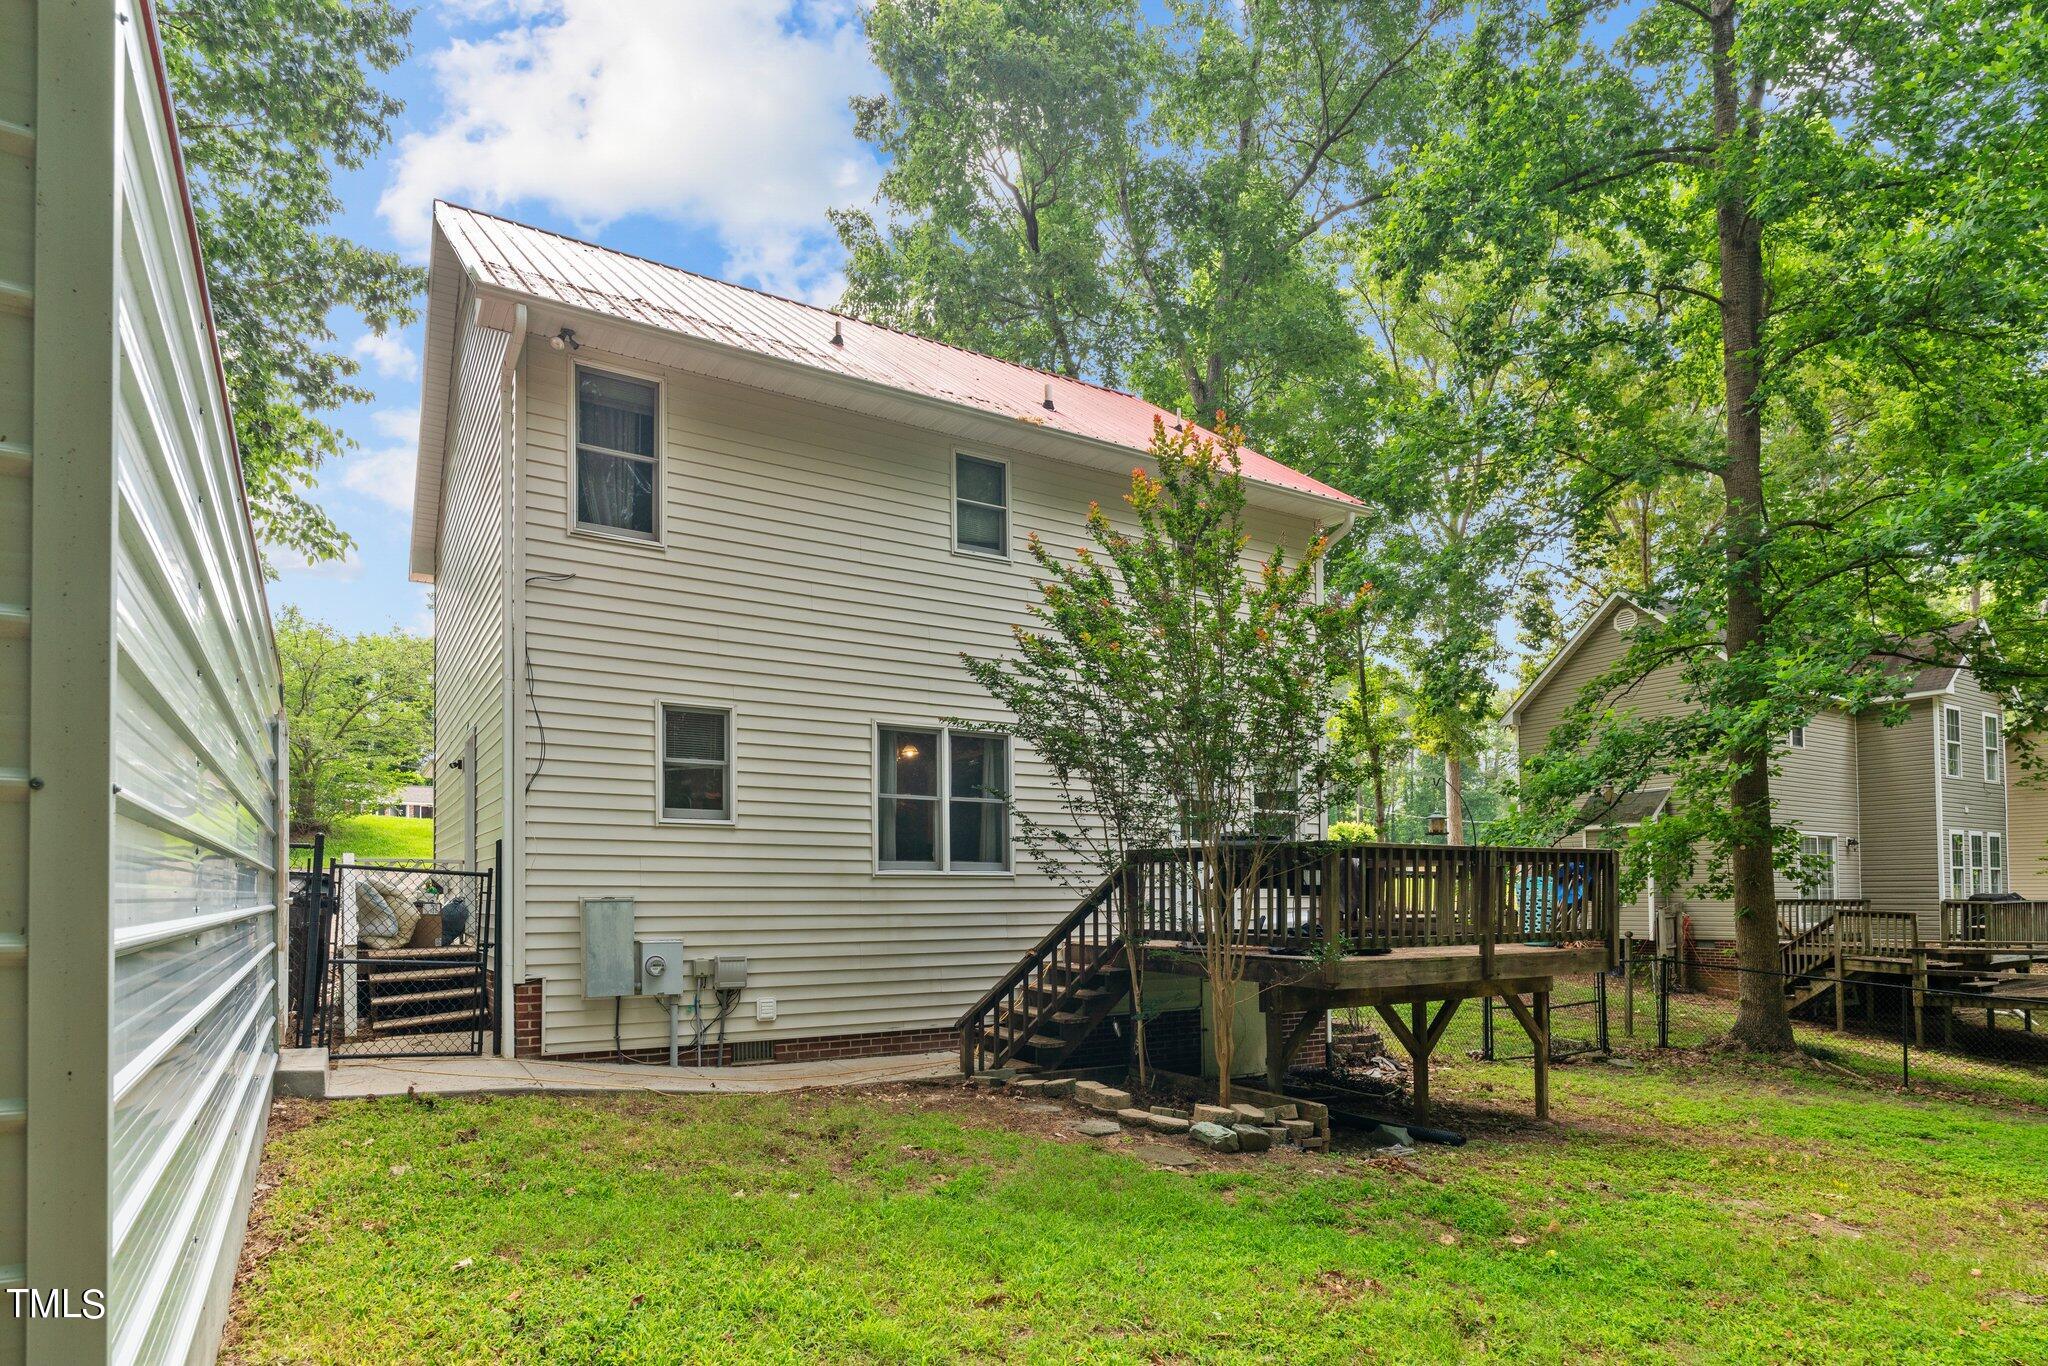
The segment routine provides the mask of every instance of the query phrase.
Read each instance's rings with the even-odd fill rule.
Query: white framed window
[[[1966,834],[1961,831],[1949,831],[1948,889],[1950,898],[1960,900],[1968,895],[1967,873]]]
[[[1802,897],[1832,899],[1838,895],[1838,879],[1836,859],[1836,837],[1832,835],[1801,834],[1799,841],[1799,849],[1802,878],[1801,893]]]
[[[1985,837],[1986,857],[1985,891],[1993,893],[2001,893],[2007,890],[2005,878],[2005,864],[2002,833],[1987,832]]]
[[[881,871],[997,873],[1010,870],[1008,806],[1009,750],[1006,737],[943,728],[884,725],[877,728],[876,862]]]
[[[1974,895],[1988,890],[1986,883],[1987,862],[1985,833],[1980,831],[1968,832],[1969,862],[1969,893]]]
[[[1984,777],[1987,782],[1996,782],[2002,780],[2002,723],[1999,715],[1987,714],[1982,719]]]
[[[665,822],[729,822],[734,819],[732,713],[725,709],[662,702],[659,706],[660,786],[658,816]]]
[[[1943,706],[1943,767],[1947,777],[1960,777],[1962,769],[1962,714],[1959,708],[1951,706]]]
[[[1806,727],[1802,725],[1794,725],[1788,735],[1788,747],[1795,750],[1803,750],[1806,746]]]
[[[1009,469],[1004,461],[957,453],[954,459],[954,548],[958,551],[1001,558],[1009,558]]]
[[[575,367],[573,518],[577,529],[650,541],[659,537],[660,469],[659,445],[660,389],[655,382],[579,366]]]

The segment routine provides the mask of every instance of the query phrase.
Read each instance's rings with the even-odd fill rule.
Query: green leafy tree
[[[433,641],[396,632],[348,637],[288,606],[276,621],[288,730],[292,825],[295,832],[321,830],[337,816],[361,813],[415,776],[433,740]]]
[[[354,312],[379,334],[412,322],[426,273],[328,230],[341,205],[332,183],[337,172],[360,168],[387,144],[400,103],[374,83],[406,57],[412,12],[382,0],[166,0],[157,9],[251,506],[265,540],[313,559],[339,557],[350,539],[305,492],[321,464],[346,453],[354,443],[321,415],[375,397],[359,380],[359,362],[334,350],[330,318],[339,310]]]
[[[1724,868],[1745,980],[1733,1037],[1755,1048],[1790,1046],[1778,966],[1773,869],[1790,861],[1788,834],[1772,825],[1775,740],[1825,705],[1881,706],[1890,681],[1867,664],[1875,651],[1972,667],[2024,717],[2041,715],[2048,648],[2040,611],[2048,562],[2041,350],[2048,257],[2040,190],[2048,171],[2039,95],[2048,60],[2048,22],[2038,11],[1982,0],[1846,7],[1799,0],[1651,0],[1550,6],[1504,0],[1480,12],[1387,234],[1396,263],[1417,274],[1484,259],[1493,290],[1543,305],[1517,337],[1526,364],[1583,410],[1628,420],[1628,394],[1644,386],[1691,400],[1713,436],[1703,450],[1646,438],[1585,466],[1577,482],[1585,520],[1610,516],[1613,496],[1698,479],[1716,503],[1697,540],[1674,538],[1650,583],[1668,615],[1636,635],[1625,663],[1592,689],[1524,783],[1525,798],[1555,826],[1598,786],[1671,773],[1675,815],[1647,833],[1666,866]],[[1690,714],[1673,722],[1617,724],[1605,705],[1655,667],[1679,668]]]
[[[1344,778],[1340,757],[1325,739],[1354,637],[1355,600],[1326,604],[1319,595],[1316,572],[1328,545],[1320,536],[1294,561],[1281,550],[1249,566],[1244,489],[1234,429],[1214,442],[1192,428],[1170,434],[1156,423],[1152,448],[1159,475],[1135,471],[1126,501],[1134,528],[1122,529],[1098,506],[1090,509],[1090,541],[1069,561],[1034,539],[1030,549],[1044,577],[1032,624],[1014,629],[1019,651],[1012,657],[964,660],[970,673],[1015,718],[998,727],[1043,755],[1065,797],[1057,836],[1021,812],[1020,825],[1062,860],[1083,849],[1105,861],[1135,844],[1159,841],[1179,826],[1199,849],[1194,906],[1221,1094],[1227,1104],[1233,1056],[1233,1021],[1271,843],[1247,837],[1297,829],[1322,809]],[[1124,944],[1134,966],[1142,955],[1136,925],[1124,926]]]
[[[835,219],[849,252],[847,305],[860,313],[1023,362],[1135,389],[1168,408],[1202,414],[1225,408],[1252,423],[1266,449],[1281,449],[1281,429],[1320,430],[1359,360],[1360,341],[1343,302],[1338,261],[1326,244],[1384,196],[1402,149],[1420,133],[1413,119],[1439,31],[1455,6],[1435,0],[1180,0],[1161,14],[1128,0],[880,0],[868,17],[871,52],[890,91],[856,104],[860,131],[890,157],[878,214],[846,212]]]

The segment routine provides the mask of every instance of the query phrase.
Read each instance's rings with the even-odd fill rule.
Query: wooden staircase
[[[1129,996],[1129,978],[1121,931],[1125,899],[1132,892],[1132,877],[1121,869],[1103,880],[956,1023],[961,1036],[961,1069],[967,1076],[1002,1068],[1050,1068],[1062,1065]]]

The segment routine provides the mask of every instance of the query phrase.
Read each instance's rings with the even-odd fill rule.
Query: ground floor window
[[[1999,832],[1954,830],[1949,833],[1948,890],[1952,900],[1982,893],[2001,893],[2007,890],[2003,834]]]
[[[721,709],[665,704],[660,707],[662,728],[660,817],[664,820],[696,820],[727,821],[732,818],[731,712]]]
[[[877,729],[877,853],[879,868],[892,871],[1006,872],[1010,865],[1008,830],[1009,756],[1005,737],[936,728],[884,726]]]

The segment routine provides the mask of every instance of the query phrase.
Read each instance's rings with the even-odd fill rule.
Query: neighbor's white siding
[[[2041,736],[2007,737],[2007,810],[2012,889],[2029,898],[2048,900],[2048,753],[2044,753]]]
[[[1770,782],[1777,822],[1802,834],[1835,837],[1835,896],[1851,898],[1862,896],[1861,805],[1856,723],[1846,712],[1831,709],[1814,717],[1805,728],[1805,748],[1784,748],[1778,755],[1779,769]],[[1779,897],[1800,897],[1804,892],[1781,872],[1776,876]]]
[[[0,1171],[5,1257],[32,1288],[105,1289],[107,1318],[29,1325],[8,1314],[0,1359],[169,1362],[211,1358],[225,1312],[275,1071],[280,790],[277,674],[259,563],[245,517],[224,407],[144,8],[118,18],[113,7],[16,4],[0,29],[0,118],[34,131],[12,141],[35,164],[36,228],[31,245],[19,232],[23,178],[0,169],[0,279],[34,249],[33,412],[23,401],[23,329],[0,325],[0,431],[16,448],[0,487],[0,508],[19,528],[19,495],[32,489],[30,524],[0,542],[0,603],[30,602],[0,673],[0,862],[0,929],[19,934],[26,864],[26,1040],[18,967],[8,966],[0,1022],[0,1091],[26,1100],[14,1114],[28,1141],[26,1188],[18,1134],[9,1134]],[[39,107],[25,105],[27,61],[39,66]],[[20,791],[24,768],[40,786]]]
[[[1076,900],[1031,867],[1002,877],[875,871],[874,725],[996,719],[997,711],[962,669],[959,654],[1003,652],[1035,593],[1025,539],[1038,531],[1063,552],[1083,543],[1089,501],[1115,508],[1127,484],[1117,476],[1020,456],[1011,463],[1013,557],[1008,563],[951,551],[951,443],[944,437],[718,381],[619,364],[664,379],[663,546],[621,543],[568,533],[569,360],[534,343],[522,369],[521,521],[534,706],[520,697],[521,785],[538,770],[523,807],[523,976],[545,980],[544,1047],[550,1054],[610,1048],[614,1007],[582,998],[579,897],[635,896],[640,935],[683,937],[688,953],[748,955],[753,975],[728,1037],[769,1039],[947,1026]],[[734,710],[736,821],[730,826],[657,824],[655,718],[661,700]],[[622,1027],[629,1048],[666,1041],[665,1018],[651,999],[626,999]],[[1252,525],[1259,543],[1305,544],[1314,528],[1258,514]],[[1050,800],[1046,774],[1019,755],[1018,800],[1043,810]],[[775,999],[776,1022],[756,1024],[752,1004]],[[607,358],[586,347],[576,359],[603,368]]]

